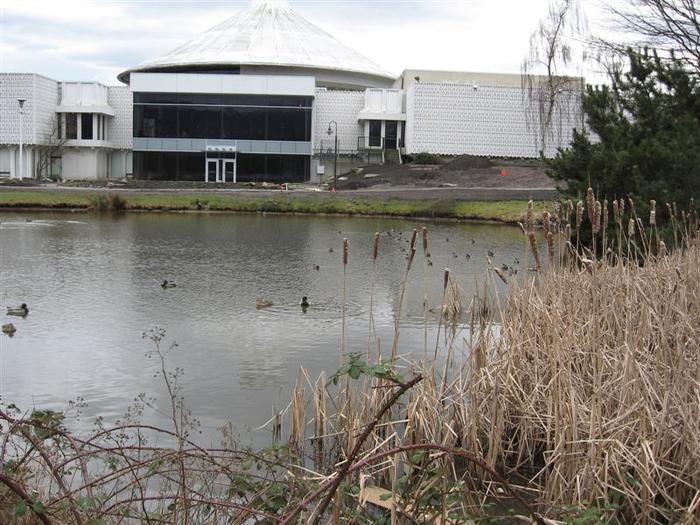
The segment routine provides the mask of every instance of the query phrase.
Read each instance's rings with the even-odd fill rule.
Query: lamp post
[[[22,179],[23,173],[23,106],[27,99],[21,98],[18,99],[20,120],[19,125],[20,132],[19,133],[19,179]]]
[[[337,121],[330,121],[327,132],[329,136],[334,133],[335,135],[335,139],[334,162],[334,177],[333,190],[336,190],[337,184],[337,171],[338,149]],[[335,125],[334,126],[334,130],[331,129],[331,124]]]

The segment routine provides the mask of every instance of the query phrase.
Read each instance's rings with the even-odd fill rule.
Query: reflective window
[[[146,137],[177,138],[177,106],[134,106],[133,110],[134,128],[135,137]]]
[[[57,137],[60,141],[63,137],[63,114],[61,113],[57,113],[57,117],[56,124],[57,127],[56,132]]]
[[[77,113],[65,113],[66,129],[66,139],[77,139]]]
[[[196,106],[178,106],[178,113],[179,124],[178,129],[178,136],[181,138],[221,138],[221,121],[222,109],[218,107]]]
[[[381,121],[371,120],[369,123],[369,147],[377,147],[381,146]]]
[[[86,140],[93,140],[93,115],[90,113],[81,113],[81,139]]]

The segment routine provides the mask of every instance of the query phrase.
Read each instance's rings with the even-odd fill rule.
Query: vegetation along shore
[[[233,194],[217,193],[172,192],[164,193],[123,193],[100,191],[59,191],[13,190],[0,192],[0,210],[33,209],[101,211],[214,211],[218,212],[328,214],[356,215],[493,221],[513,224],[524,219],[524,202],[515,200],[493,201],[469,201],[448,198],[398,199],[347,196],[342,194],[279,193],[259,195],[250,192]],[[544,209],[545,203],[536,205],[537,209]]]

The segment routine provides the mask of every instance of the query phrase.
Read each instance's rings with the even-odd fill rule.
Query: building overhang
[[[110,116],[115,116],[115,110],[109,106],[103,105],[58,105],[55,111],[58,113],[91,113],[102,114]]]
[[[376,112],[361,111],[358,115],[358,121],[369,120],[374,120],[397,121],[406,121],[407,117],[405,113],[398,113]]]

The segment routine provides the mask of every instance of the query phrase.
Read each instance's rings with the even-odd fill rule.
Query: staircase
[[[384,149],[384,164],[401,164],[401,158],[398,149]]]

